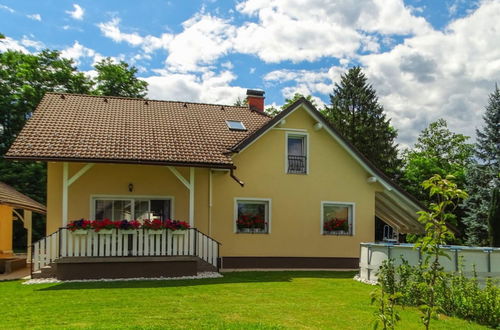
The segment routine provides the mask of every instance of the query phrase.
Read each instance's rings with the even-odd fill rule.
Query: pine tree
[[[354,67],[341,77],[340,85],[336,83],[333,92],[330,96],[331,105],[325,109],[324,113],[340,133],[374,164],[392,178],[398,178],[400,174],[401,161],[398,155],[398,147],[395,141],[398,132],[390,124],[390,119],[386,118],[383,107],[378,102],[375,90],[368,82],[360,67]]]
[[[496,187],[493,191],[490,208],[488,218],[488,222],[489,240],[490,246],[496,247],[500,247],[500,188]]]
[[[490,96],[486,111],[483,117],[484,123],[482,130],[476,130],[477,140],[475,151],[477,162],[468,168],[466,180],[466,189],[469,194],[469,198],[464,201],[463,205],[466,210],[466,215],[463,220],[466,227],[467,243],[471,245],[488,245],[488,211],[491,205],[492,191],[500,186],[499,175],[500,171],[500,91],[496,85],[495,90]]]

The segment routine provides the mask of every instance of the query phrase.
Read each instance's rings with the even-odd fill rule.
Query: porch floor
[[[26,267],[21,269],[19,269],[14,271],[8,274],[0,274],[0,281],[5,281],[23,279],[29,279],[30,277],[30,271],[31,271],[29,266]]]

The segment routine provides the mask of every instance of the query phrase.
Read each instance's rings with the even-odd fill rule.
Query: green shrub
[[[435,301],[438,311],[443,314],[461,318],[494,328],[500,329],[500,290],[498,282],[488,278],[483,285],[476,279],[475,270],[472,278],[467,278],[464,273],[462,263],[460,262],[459,271],[455,273],[447,273],[439,277],[434,288],[435,292]],[[382,280],[381,284],[382,290],[396,298],[395,303],[405,306],[419,306],[423,303],[422,298],[427,290],[424,278],[425,271],[422,265],[410,266],[407,260],[402,259],[400,265],[394,267],[394,261],[386,263],[380,269],[378,275]],[[386,308],[390,302],[386,301]]]

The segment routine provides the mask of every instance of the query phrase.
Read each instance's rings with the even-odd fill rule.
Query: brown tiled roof
[[[5,158],[16,159],[51,160],[137,163],[225,167],[229,168],[233,166],[228,152],[231,147],[261,127],[270,120],[268,116],[245,107],[169,101],[160,101],[126,98],[54,93],[47,93],[7,153]],[[234,131],[227,128],[226,120],[242,121],[248,131]]]
[[[26,209],[40,213],[45,214],[46,210],[45,206],[39,203],[25,195],[19,192],[12,187],[0,181],[0,205],[7,205],[16,208]]]

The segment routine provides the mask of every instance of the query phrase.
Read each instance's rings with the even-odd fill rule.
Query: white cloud
[[[73,59],[77,65],[80,64],[80,58],[93,58],[94,63],[98,61],[103,58],[101,55],[94,50],[90,48],[86,47],[82,45],[76,40],[71,47],[67,47],[61,51],[61,57],[71,59]]]
[[[7,11],[11,13],[14,13],[15,11],[15,10],[7,6],[6,5],[0,4],[0,9]]]
[[[157,70],[158,75],[149,77],[143,79],[149,83],[148,92],[148,97],[153,99],[174,100],[182,101],[203,102],[221,104],[233,104],[238,97],[245,95],[246,89],[241,87],[229,85],[236,77],[231,71],[224,71],[217,74],[213,72],[207,72],[202,74],[184,73],[172,73],[166,70]]]
[[[367,74],[376,88],[382,102],[399,131],[400,137],[404,144],[414,141],[419,131],[430,122],[442,117],[448,120],[450,128],[470,136],[475,136],[475,128],[481,125],[481,118],[488,96],[500,76],[500,50],[497,45],[500,28],[496,23],[500,18],[500,2],[485,1],[480,8],[467,17],[454,21],[442,32],[438,31],[406,39],[404,43],[383,54],[375,54],[361,57],[360,61],[365,66]]]
[[[235,29],[229,22],[220,18],[211,15],[197,14],[182,24],[183,31],[175,35],[167,33],[163,33],[158,37],[151,35],[142,36],[136,32],[130,33],[122,32],[119,26],[121,20],[116,17],[110,21],[98,24],[98,26],[104,35],[116,42],[124,42],[136,47],[140,47],[146,53],[150,53],[159,49],[164,49],[168,51],[168,55],[165,62],[169,70],[173,72],[192,72],[197,71],[201,72],[210,70],[205,66],[213,64],[221,56],[228,53],[231,49],[231,37],[234,33]]]
[[[221,67],[222,67],[226,69],[230,70],[234,68],[234,65],[229,61],[227,61],[223,63],[222,62]]]
[[[33,20],[40,21],[42,21],[41,15],[39,14],[30,14],[32,15],[27,15],[27,17]]]
[[[41,50],[41,49],[45,48],[45,44],[39,41],[30,39],[26,36],[23,36],[20,42],[23,46],[35,49],[37,51]]]
[[[85,12],[83,8],[77,4],[73,4],[73,6],[74,10],[72,11],[69,10],[65,12],[68,14],[74,19],[78,20],[82,20]]]
[[[145,40],[139,34],[135,33],[123,33],[118,26],[120,22],[120,18],[114,17],[111,21],[104,23],[99,23],[98,26],[102,33],[107,37],[111,39],[116,42],[126,42],[133,46],[138,46],[142,44]]]
[[[226,54],[231,50],[232,46],[231,38],[234,33],[235,29],[228,21],[209,15],[202,15],[198,14],[186,21],[182,24],[184,29],[181,33],[175,35],[169,43],[167,47],[169,54],[166,60],[169,69],[178,72],[199,71],[203,71],[200,66],[213,64],[217,59]]]
[[[25,53],[29,53],[29,51],[18,41],[9,37],[5,37],[4,39],[0,39],[0,52],[4,52],[9,50],[18,51]]]
[[[410,7],[405,7],[401,0],[376,0],[344,1],[316,0],[307,1],[291,0],[248,0],[238,4],[237,8],[241,13],[258,17],[258,22],[249,22],[238,28],[235,43],[236,50],[243,53],[254,54],[266,62],[277,62],[288,60],[295,62],[306,61],[315,61],[323,57],[353,57],[360,48],[364,51],[375,52],[379,50],[378,40],[370,34],[420,34],[428,32],[431,28],[424,18],[415,16]]]

